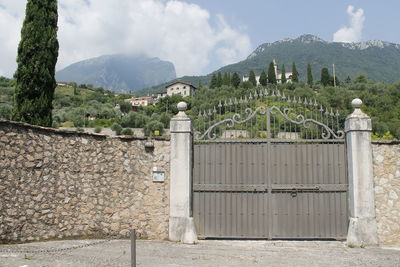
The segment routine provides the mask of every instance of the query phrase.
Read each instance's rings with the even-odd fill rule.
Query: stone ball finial
[[[179,102],[177,105],[178,110],[181,112],[183,111],[183,112],[187,110],[187,103],[182,101],[183,102]]]
[[[361,107],[362,103],[363,103],[361,99],[357,98],[356,98],[354,99],[353,99],[351,103],[353,107],[353,108],[358,109]]]

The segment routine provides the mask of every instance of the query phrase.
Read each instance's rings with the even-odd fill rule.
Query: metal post
[[[136,230],[134,229],[130,231],[131,247],[131,267],[136,267]]]

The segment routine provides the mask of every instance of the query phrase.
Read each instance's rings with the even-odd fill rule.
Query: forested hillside
[[[354,80],[356,76],[363,74],[373,81],[389,83],[400,81],[400,45],[379,41],[372,41],[357,43],[349,43],[327,42],[313,35],[303,35],[295,39],[286,39],[270,43],[261,44],[243,61],[225,66],[205,76],[185,76],[178,79],[180,80],[191,83],[195,86],[209,84],[214,73],[237,73],[240,77],[248,75],[250,71],[254,71],[256,75],[260,75],[262,71],[266,71],[270,62],[275,59],[280,70],[284,64],[287,70],[292,71],[292,63],[295,63],[298,71],[300,81],[307,82],[307,65],[310,64],[311,72],[314,78],[320,79],[322,68],[328,68],[332,74],[334,63],[337,78],[342,81],[348,78]],[[157,92],[165,90],[165,83],[142,90],[137,93],[140,95]]]
[[[202,123],[198,116],[200,112],[208,111],[227,101],[243,98],[267,88],[270,92],[278,90],[287,96],[303,99],[311,99],[315,100],[326,108],[331,108],[339,111],[341,124],[343,124],[345,117],[352,112],[351,100],[358,97],[364,101],[362,109],[372,117],[374,138],[383,138],[388,139],[395,138],[400,139],[400,82],[389,84],[377,83],[367,80],[363,75],[354,81],[347,82],[335,87],[329,85],[325,87],[317,82],[311,86],[301,82],[293,84],[271,84],[266,87],[255,87],[249,82],[241,83],[236,87],[230,85],[222,85],[215,88],[210,88],[204,85],[199,88],[195,98],[178,96],[164,98],[155,104],[132,112],[129,105],[122,100],[130,97],[130,95],[115,95],[111,92],[100,88],[74,87],[57,87],[53,104],[53,126],[82,127],[110,127],[125,128],[145,128],[148,134],[155,130],[159,130],[162,134],[163,129],[168,128],[170,118],[177,112],[176,105],[179,101],[185,100],[189,105],[188,113],[194,121],[194,126],[197,127]],[[13,95],[13,80],[0,78],[0,117],[10,119]],[[263,104],[264,99],[259,99],[257,104]],[[273,101],[280,101],[274,97]]]

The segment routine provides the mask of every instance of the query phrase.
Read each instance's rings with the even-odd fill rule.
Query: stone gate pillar
[[[170,125],[171,141],[171,151],[170,174],[171,178],[170,185],[170,206],[169,229],[169,239],[172,241],[178,241],[192,244],[197,242],[197,236],[192,215],[192,127],[190,118],[185,113],[187,106],[186,102],[181,102],[177,105],[179,113],[171,119]]]
[[[350,218],[347,239],[347,243],[355,246],[368,245],[378,245],[377,228],[375,209],[372,158],[371,137],[372,126],[370,117],[361,111],[362,101],[358,98],[351,101],[355,111],[346,118],[345,126],[347,150],[349,189],[349,214]]]

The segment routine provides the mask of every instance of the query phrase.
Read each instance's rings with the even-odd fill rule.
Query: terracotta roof
[[[179,83],[187,85],[192,87],[196,89],[197,88],[193,85],[192,84],[180,81],[176,81],[174,82],[169,84],[165,86],[167,88],[175,84]]]

